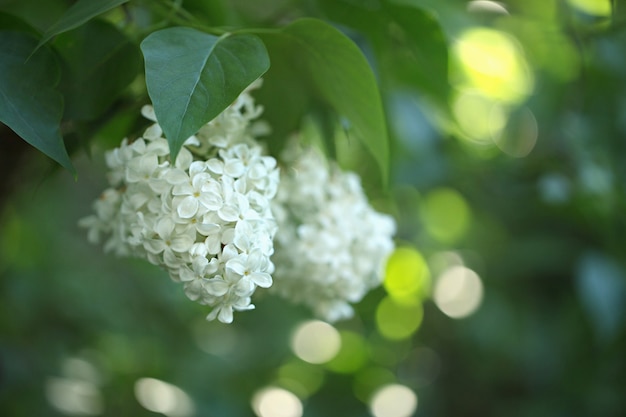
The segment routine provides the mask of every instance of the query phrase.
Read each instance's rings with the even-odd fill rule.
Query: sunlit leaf
[[[60,132],[60,123],[63,111],[63,97],[55,88],[59,80],[59,67],[54,57],[48,49],[42,48],[28,58],[36,44],[36,39],[24,33],[5,31],[0,33],[0,121],[8,126],[26,141],[56,161],[70,171],[75,172],[64,145]]]
[[[63,58],[64,68],[61,86],[66,101],[65,117],[71,119],[87,120],[95,118],[105,111],[138,74],[141,64],[139,49],[111,24],[103,21],[93,20],[75,30],[59,35],[53,44]]]
[[[284,53],[289,50],[288,58],[292,63],[294,71],[301,71],[300,76],[303,84],[309,83],[310,92],[329,105],[342,117],[348,121],[350,129],[374,157],[380,168],[384,182],[388,174],[389,147],[385,119],[375,77],[364,55],[352,41],[335,28],[319,20],[306,18],[298,20],[279,31],[265,34],[264,38],[280,38]]]
[[[37,48],[49,41],[54,36],[75,28],[85,23],[89,20],[111,9],[129,1],[127,0],[79,0],[70,7],[61,17],[58,21],[48,28],[37,46]]]
[[[154,107],[157,118],[169,142],[171,155],[175,158],[184,141],[231,104],[244,89],[269,69],[269,59],[265,47],[259,38],[251,34],[215,36],[200,32],[190,28],[176,27],[166,29],[153,33],[144,40],[141,45],[145,60],[147,89]]]

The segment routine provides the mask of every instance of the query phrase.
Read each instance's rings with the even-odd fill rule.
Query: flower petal
[[[225,205],[219,209],[217,213],[219,217],[223,220],[227,222],[232,222],[238,220],[239,216],[239,210],[235,207],[231,205]]]
[[[153,106],[149,105],[144,105],[141,109],[141,114],[146,118],[151,121],[155,122],[157,121]]]
[[[204,284],[205,290],[210,294],[214,296],[220,297],[225,295],[229,291],[229,286],[226,282],[219,278],[210,279],[205,281]]]
[[[166,247],[165,242],[159,239],[148,239],[143,242],[143,246],[145,250],[153,254],[158,254],[162,252]]]
[[[254,272],[248,276],[252,282],[253,282],[260,287],[265,288],[269,288],[272,284],[273,282],[271,277],[270,274],[262,272]]]
[[[195,161],[190,164],[189,171],[190,176],[192,176],[204,171],[205,171],[206,167],[206,163],[203,161]]]
[[[216,234],[220,230],[220,226],[219,224],[211,223],[197,223],[196,226],[196,230],[201,234],[205,236],[208,236]]]
[[[176,168],[172,169],[169,169],[162,178],[170,184],[175,185],[186,184],[189,180],[189,176],[181,169]]]
[[[255,287],[254,283],[247,277],[245,276],[235,285],[235,294],[241,297],[248,297],[254,293]]]
[[[246,270],[246,266],[241,258],[242,256],[235,258],[228,261],[225,266],[226,269],[230,270],[238,275],[242,276],[245,274]]]
[[[224,171],[224,166],[223,162],[218,159],[214,158],[211,159],[207,161],[207,166],[210,171],[218,175],[223,173]]]
[[[177,210],[178,215],[182,218],[191,218],[197,214],[198,208],[198,200],[192,196],[188,196],[183,199],[178,205]]]
[[[155,123],[147,128],[144,132],[143,136],[145,139],[152,140],[159,138],[160,138],[163,132],[159,124]]]
[[[235,159],[227,161],[224,165],[224,173],[234,178],[238,178],[245,173],[245,166],[241,160]]]
[[[156,223],[155,230],[162,239],[166,240],[170,238],[175,226],[173,220],[167,217],[163,217]]]
[[[218,319],[220,322],[225,323],[232,323],[233,319],[233,311],[232,306],[228,305],[224,305],[219,308]]]
[[[171,247],[175,250],[179,252],[188,252],[196,241],[196,233],[195,228],[189,227],[184,228],[182,227],[176,230],[176,234],[172,236]]]

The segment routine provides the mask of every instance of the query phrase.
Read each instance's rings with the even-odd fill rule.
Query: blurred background
[[[205,321],[206,309],[187,300],[181,289],[159,269],[141,261],[116,258],[89,244],[76,222],[91,212],[91,204],[105,186],[103,151],[120,143],[135,116],[116,119],[95,133],[89,158],[83,150],[73,153],[79,177],[51,168],[44,157],[20,146],[7,128],[0,126],[3,186],[0,203],[0,415],[6,416],[247,416],[272,417],[357,416],[394,417],[423,416],[624,416],[626,408],[626,204],[626,4],[610,0],[398,1],[356,0],[266,0],[257,2],[184,0],[182,7],[212,25],[275,26],[304,15],[321,18],[339,27],[363,49],[379,80],[392,141],[391,184],[386,192],[377,185],[367,156],[351,141],[338,141],[337,157],[345,167],[360,171],[376,208],[394,215],[398,223],[397,250],[390,258],[384,283],[356,306],[357,317],[331,325],[314,320],[309,311],[257,290],[256,311],[238,314],[233,325]],[[16,1],[1,1],[0,10],[19,16],[43,30],[67,7],[67,1],[54,1],[36,10]],[[139,0],[124,11],[141,20],[143,3]],[[272,122],[271,98],[259,92]],[[136,86],[127,93],[137,98]]]

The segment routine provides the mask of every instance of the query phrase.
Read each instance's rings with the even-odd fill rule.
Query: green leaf
[[[67,8],[68,0],[48,0],[44,1],[38,0],[0,0],[0,9],[9,14],[17,17],[26,22],[36,30],[36,36],[39,40],[42,33],[56,21],[63,13]],[[15,28],[10,29],[15,31]]]
[[[69,158],[60,133],[60,123],[63,111],[63,96],[54,88],[59,80],[59,68],[54,56],[47,48],[43,48],[30,56],[37,42],[35,38],[20,32],[1,31],[0,36],[0,120],[26,141],[75,174],[75,171]]]
[[[388,71],[397,81],[406,86],[413,86],[428,94],[440,104],[445,104],[449,95],[447,42],[438,22],[430,13],[415,7],[389,4],[385,7],[391,23],[389,37],[384,49],[379,52],[388,66]]]
[[[264,45],[258,37],[249,34],[233,35],[229,34],[218,37],[189,28],[175,27],[155,32],[148,36],[141,44],[145,60],[147,88],[158,120],[168,140],[172,157],[174,160],[184,141],[198,131],[200,127],[214,118],[233,102],[244,89],[266,72],[269,67],[269,59]]]
[[[364,36],[369,37],[387,29],[385,27],[389,21],[386,14],[382,9],[382,5],[378,2],[357,2],[350,0],[317,0],[326,17],[330,20],[358,31]]]
[[[98,20],[93,20],[75,30],[67,32],[58,36],[53,45],[62,57],[64,66],[60,88],[65,98],[65,117],[69,119],[86,120],[91,120],[101,115],[114,101],[120,94],[137,76],[141,67],[141,61],[139,48],[128,40],[125,35],[109,23]]]
[[[37,36],[38,34],[36,30],[22,19],[20,17],[0,11],[0,30],[7,31],[26,32],[33,35]]]
[[[429,11],[412,4],[400,4],[396,1],[381,1],[375,8],[372,4],[358,3],[347,0],[320,0],[321,6],[330,19],[359,31],[373,46],[379,66],[381,82],[385,87],[406,87],[413,88],[443,109],[447,108],[449,90],[448,75],[448,56],[447,41],[438,22]]]
[[[129,1],[130,0],[80,0],[75,3],[63,14],[59,20],[46,30],[36,48],[37,49],[47,42],[53,37],[57,35],[75,28],[85,23],[89,20],[111,9]]]
[[[379,166],[384,184],[387,180],[389,165],[389,144],[384,113],[375,77],[365,57],[356,45],[338,30],[319,20],[306,18],[298,20],[279,31],[265,34],[264,38],[280,37],[282,41],[284,50],[288,50],[291,54],[286,58],[291,61],[294,71],[300,71],[304,83],[310,82],[311,92],[316,95],[350,123],[350,129],[374,157]],[[286,49],[285,42],[290,48]]]
[[[263,119],[267,121],[271,127],[270,140],[267,141],[268,147],[272,154],[278,155],[291,135],[299,129],[302,120],[309,110],[313,98],[309,81],[303,79],[303,72],[299,70],[291,43],[284,40],[282,36],[263,36],[263,40],[268,51],[271,63],[271,68],[263,77],[263,87],[254,92],[255,100],[263,106]]]

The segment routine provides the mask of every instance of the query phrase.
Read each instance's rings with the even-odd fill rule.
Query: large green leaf
[[[55,40],[53,45],[63,58],[64,69],[60,86],[65,98],[65,117],[69,119],[90,120],[100,116],[135,78],[141,67],[139,48],[110,23],[95,19],[76,29],[60,35]]]
[[[44,44],[56,35],[73,29],[83,24],[89,20],[111,9],[129,1],[130,0],[80,0],[75,3],[63,14],[59,20],[46,30],[37,46],[37,48]]]
[[[379,52],[380,56],[386,58],[389,74],[403,85],[416,87],[426,93],[438,103],[445,105],[449,94],[447,41],[438,22],[429,12],[415,7],[389,4],[385,7],[392,29],[385,48]]]
[[[381,82],[388,87],[408,87],[414,89],[442,108],[446,108],[449,91],[447,42],[438,21],[431,13],[415,4],[395,1],[382,1],[375,7],[369,3],[360,3],[347,0],[320,0],[320,4],[329,19],[357,30],[371,43],[375,51],[380,72]]]
[[[382,174],[383,182],[387,180],[389,165],[389,146],[385,118],[375,77],[366,59],[358,47],[348,38],[338,30],[319,20],[306,18],[298,20],[279,31],[263,34],[264,38],[270,40],[267,45],[274,45],[270,38],[279,37],[284,51],[290,52],[286,58],[290,60],[295,71],[299,71],[303,84],[310,83],[311,92],[331,107],[342,117],[348,121],[350,129],[374,157],[378,164]]]
[[[7,31],[26,32],[33,35],[37,36],[38,34],[36,30],[22,19],[20,17],[7,13],[0,11],[0,30]]]
[[[292,44],[280,36],[262,36],[270,57],[271,68],[263,77],[263,87],[254,92],[255,99],[264,107],[263,119],[267,121],[271,127],[271,135],[267,141],[269,149],[273,154],[279,154],[290,136],[299,129],[301,121],[308,112],[313,98],[311,92],[310,82],[303,78],[303,72],[298,67],[297,56]]]
[[[64,145],[60,132],[60,123],[63,111],[63,97],[55,88],[59,80],[59,68],[53,54],[46,48],[42,48],[28,58],[37,43],[36,38],[20,32],[0,31],[0,122],[4,123],[25,140],[72,172],[75,172]]]
[[[269,59],[264,45],[258,37],[250,34],[214,36],[190,28],[176,27],[157,31],[148,36],[141,44],[145,60],[147,88],[158,120],[168,141],[173,159],[186,139],[197,132],[200,127],[214,118],[233,102],[244,89],[266,72],[269,67]]]
[[[64,12],[67,8],[68,0],[0,0],[0,10],[11,15],[21,19],[37,31],[34,32],[39,40],[42,33],[56,21]]]

